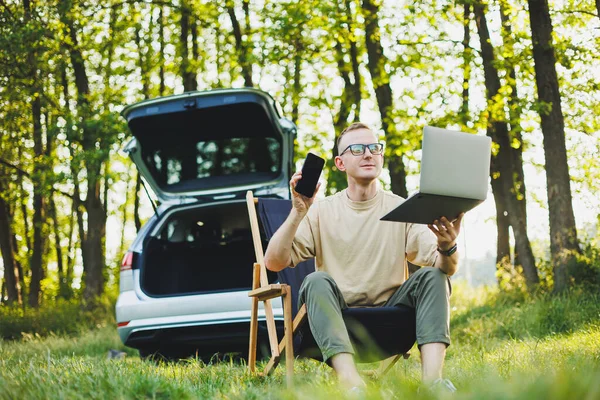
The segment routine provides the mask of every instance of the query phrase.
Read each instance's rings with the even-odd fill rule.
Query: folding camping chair
[[[256,207],[258,207],[263,229],[267,239],[271,237],[288,216],[292,206],[289,200],[254,198],[252,192],[248,190],[246,198],[256,257],[253,273],[253,285],[249,295],[252,299],[248,368],[251,373],[255,372],[258,337],[258,303],[263,300],[268,335],[271,352],[271,357],[264,370],[265,375],[270,374],[280,361],[281,354],[285,349],[286,363],[286,377],[288,386],[292,386],[294,354],[320,359],[321,356],[309,330],[302,326],[308,317],[305,304],[297,310],[298,293],[303,280],[307,275],[315,270],[313,259],[299,264],[294,268],[287,268],[278,272],[279,284],[268,284]],[[385,375],[401,357],[408,358],[408,352],[416,340],[416,320],[414,310],[408,307],[377,307],[375,308],[348,308],[342,313],[359,360],[370,362],[384,360],[380,366],[378,375]],[[284,321],[284,337],[279,343],[270,299],[281,297],[283,301]]]
[[[292,293],[290,285],[284,284],[269,284],[267,276],[263,249],[255,206],[255,200],[251,191],[248,191],[246,196],[251,229],[256,258],[253,268],[253,278],[252,289],[248,295],[252,298],[249,349],[248,368],[251,373],[255,372],[256,357],[258,341],[258,307],[259,301],[264,301],[264,310],[271,353],[271,357],[265,368],[264,375],[269,375],[279,363],[282,352],[285,348],[286,362],[286,378],[288,387],[292,386],[294,354],[293,343],[293,335],[306,320],[306,307],[304,306],[297,312],[295,317],[292,321],[293,309]],[[284,318],[284,338],[278,343],[276,327],[270,300],[277,297],[281,297],[283,302]]]

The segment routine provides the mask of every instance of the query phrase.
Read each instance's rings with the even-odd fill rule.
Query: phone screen
[[[325,160],[311,153],[308,153],[302,169],[302,179],[297,183],[295,191],[309,198],[313,196],[315,190],[322,170],[325,163]]]

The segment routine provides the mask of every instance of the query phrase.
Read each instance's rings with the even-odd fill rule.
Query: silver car
[[[289,181],[292,171],[293,147],[296,130],[295,124],[281,116],[273,99],[262,91],[247,88],[188,93],[139,102],[124,109],[123,114],[134,137],[125,148],[159,201],[153,216],[142,228],[123,259],[120,275],[120,293],[116,306],[116,318],[120,337],[125,345],[138,349],[143,357],[156,353],[168,358],[178,358],[193,355],[208,357],[215,353],[247,352],[251,302],[247,295],[252,283],[252,267],[255,257],[244,194],[250,189],[257,196],[289,199]],[[273,300],[275,318],[282,324],[283,316],[280,300]],[[266,326],[260,326],[259,337],[266,341]],[[277,281],[276,274],[269,273],[270,282]]]

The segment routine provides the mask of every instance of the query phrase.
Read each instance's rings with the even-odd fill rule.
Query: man
[[[353,349],[340,311],[348,307],[389,306],[405,305],[416,309],[417,342],[421,353],[423,382],[427,384],[443,385],[453,390],[453,385],[441,377],[446,348],[450,344],[449,329],[449,297],[451,289],[448,277],[457,272],[456,242],[463,213],[452,223],[444,217],[428,226],[384,221],[378,219],[402,202],[402,198],[379,188],[377,179],[381,173],[383,162],[383,146],[369,127],[361,123],[353,123],[341,133],[337,143],[339,156],[334,159],[336,167],[347,174],[348,188],[315,203],[318,185],[312,198],[308,198],[295,192],[295,186],[302,176],[298,171],[290,180],[293,207],[288,218],[273,236],[265,253],[265,264],[270,271],[279,271],[315,256],[316,272],[307,276],[300,289],[299,303],[306,303],[311,331],[326,361],[333,367],[342,385],[349,389],[361,388],[365,385],[357,370],[353,357]],[[422,267],[408,278],[407,261]]]

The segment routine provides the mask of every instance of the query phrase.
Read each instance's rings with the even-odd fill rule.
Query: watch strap
[[[457,243],[455,243],[452,247],[447,250],[441,250],[438,246],[437,250],[439,253],[445,256],[450,256],[456,252],[457,250]]]

